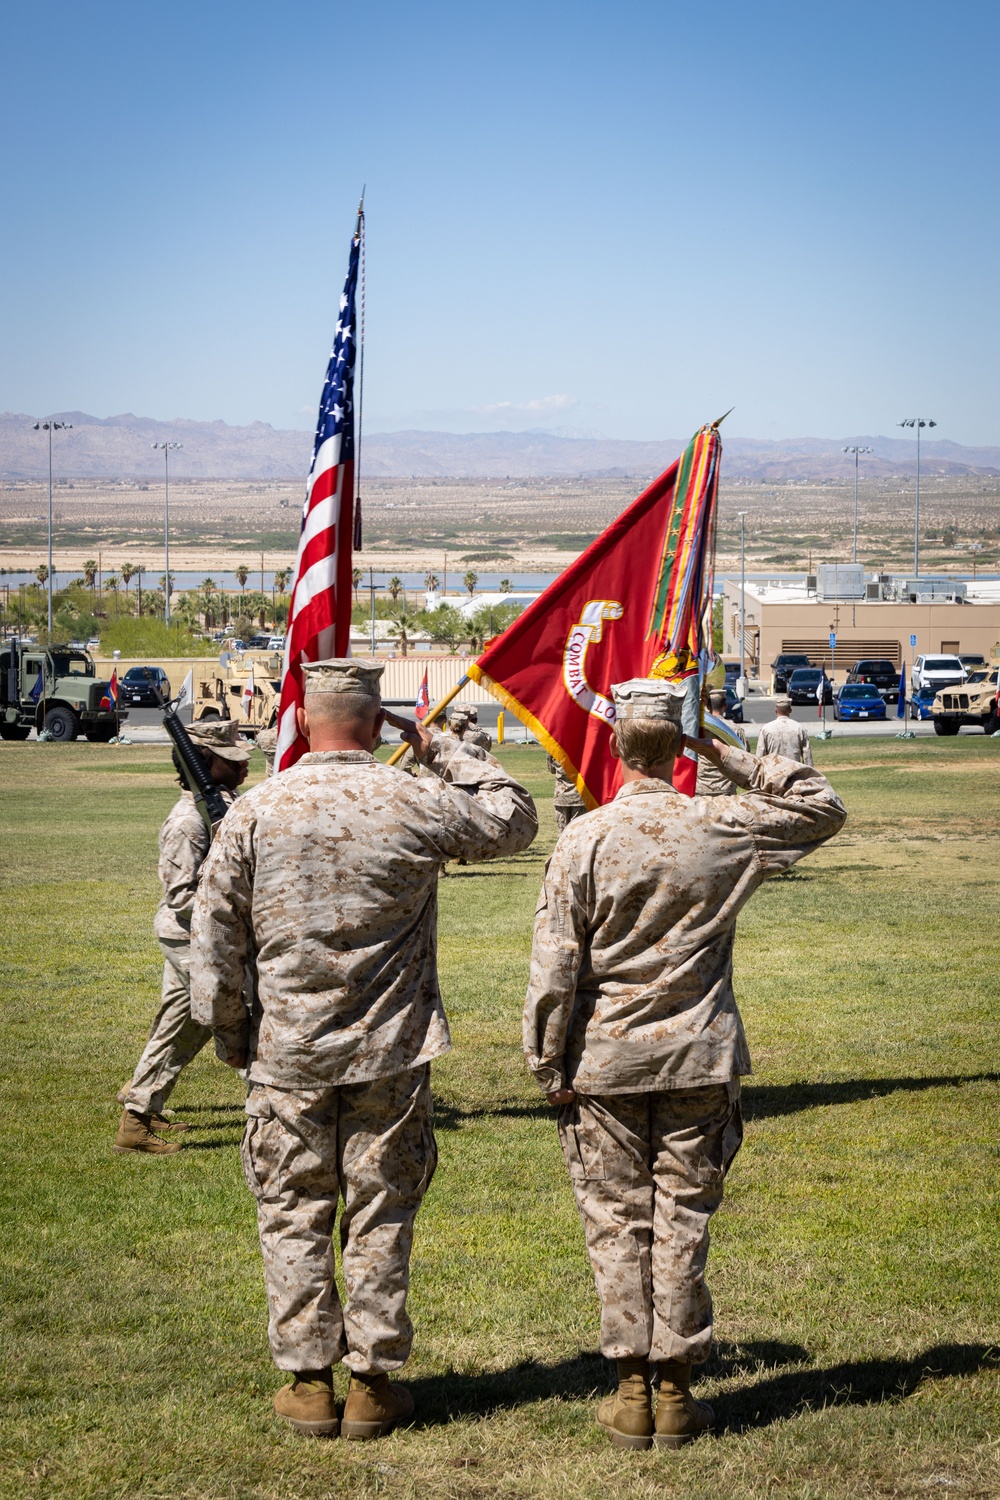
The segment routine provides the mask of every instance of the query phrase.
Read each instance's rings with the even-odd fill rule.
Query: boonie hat
[[[200,720],[187,728],[188,736],[194,744],[225,760],[246,763],[249,759],[249,749],[238,740],[239,726],[235,720]]]
[[[353,658],[332,658],[313,663],[303,663],[306,693],[356,693],[380,700],[380,680],[385,669],[384,663],[369,660],[364,662]]]
[[[611,691],[618,720],[642,718],[656,720],[669,720],[680,725],[683,705],[688,690],[686,681],[672,682],[659,678],[636,678],[620,684],[612,684]]]

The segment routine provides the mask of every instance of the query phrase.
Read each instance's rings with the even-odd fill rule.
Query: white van
[[[963,683],[966,679],[966,670],[958,655],[932,654],[922,654],[915,659],[912,675],[912,689],[916,690],[922,687],[934,687],[938,689]]]

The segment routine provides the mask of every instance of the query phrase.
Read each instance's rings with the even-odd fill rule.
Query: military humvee
[[[942,689],[935,697],[930,711],[937,735],[955,735],[964,724],[982,728],[986,734],[992,734],[1000,728],[1000,717],[997,712],[998,670],[1000,666],[1000,650],[994,647],[993,660],[988,668],[973,671],[967,682]]]
[[[92,656],[84,649],[61,645],[47,647],[31,646],[13,637],[0,644],[0,740],[27,740],[32,728],[46,730],[53,741],[74,741],[82,731],[90,741],[107,742],[117,733],[118,723],[128,717],[127,709],[116,714],[108,696],[109,680],[97,678]]]
[[[254,739],[259,731],[273,726],[277,720],[281,684],[282,658],[278,653],[248,651],[239,656],[234,655],[223,665],[203,667],[194,680],[193,721],[218,718],[236,720],[242,734]],[[244,702],[244,692],[253,671],[253,695],[248,714]]]

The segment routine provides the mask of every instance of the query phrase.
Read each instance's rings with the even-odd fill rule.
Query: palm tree
[[[463,584],[472,598],[478,581],[478,574],[471,570],[466,572],[463,578]]]
[[[279,595],[285,593],[288,583],[290,575],[290,570],[286,569],[278,569],[274,575],[274,586]]]
[[[160,575],[159,582],[159,586],[162,592],[165,606],[168,595],[173,593],[174,585],[174,575],[165,575]]]
[[[241,592],[240,615],[244,615],[243,597],[247,580],[249,575],[249,570],[245,565],[241,564],[234,570],[234,574],[239,585]]]
[[[390,618],[392,622],[388,628],[388,634],[399,640],[403,657],[407,657],[410,640],[408,631],[413,629],[418,623],[413,615],[407,612],[405,601],[402,606],[392,611]]]
[[[116,622],[118,618],[118,601],[119,579],[115,574],[109,574],[105,579],[105,587],[113,591],[114,595],[114,618]]]
[[[213,607],[217,586],[215,582],[210,576],[203,580],[199,590],[200,598],[206,631],[214,627],[215,620]]]
[[[126,596],[128,596],[130,581],[136,571],[132,564],[126,561],[122,563],[119,571],[121,579],[125,587]]]
[[[35,575],[40,585],[44,585],[47,581],[49,576],[49,570],[46,564],[41,564],[35,571]]]
[[[83,567],[83,573],[85,585],[90,588],[93,597],[95,595],[96,579],[98,565],[96,560],[91,559],[84,562]]]
[[[352,581],[355,598],[355,605],[357,606],[359,602],[359,589],[360,585],[363,580],[363,570],[355,566],[352,571]]]
[[[397,602],[400,594],[403,590],[403,586],[402,582],[398,576],[393,576],[389,581],[387,587],[394,604]]]
[[[512,592],[512,586],[511,581],[507,578],[500,580],[498,587],[500,592],[505,594]]]
[[[429,592],[436,592],[439,586],[439,577],[435,574],[431,572],[425,575],[424,583],[425,589]]]

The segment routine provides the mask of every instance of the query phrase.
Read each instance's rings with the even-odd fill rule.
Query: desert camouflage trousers
[[[561,834],[573,819],[583,814],[588,809],[583,805],[564,805],[554,804],[554,812],[557,834]]]
[[[211,1031],[193,1020],[190,1011],[190,943],[175,943],[159,940],[165,958],[160,1007],[153,1021],[147,1044],[140,1058],[130,1083],[121,1098],[127,1109],[140,1114],[156,1113],[162,1110],[180,1074],[211,1038]]]
[[[243,1163],[247,1181],[256,1198],[269,1313],[269,1339],[275,1364],[284,1370],[318,1370],[342,1360],[357,1373],[398,1370],[409,1356],[414,1331],[406,1310],[414,1219],[436,1164],[429,1065],[365,1083],[296,1091],[252,1084],[245,1108],[249,1117],[243,1144]],[[346,1306],[342,1307],[335,1279],[333,1233],[339,1198],[343,1200],[339,1229]]]
[[[724,1176],[742,1141],[739,1080],[728,1084],[657,1092],[579,1097],[560,1111],[559,1134],[585,1230],[588,1251],[601,1303],[601,1350],[608,1358],[643,1358],[698,1363],[708,1358],[712,1334],[712,1302],[705,1278],[710,1218],[722,1201]]]

